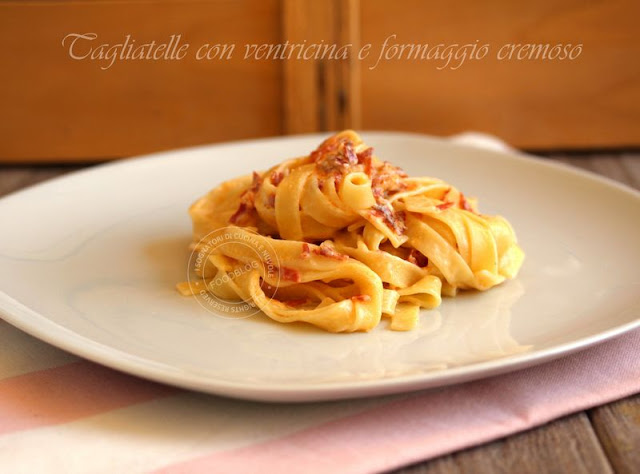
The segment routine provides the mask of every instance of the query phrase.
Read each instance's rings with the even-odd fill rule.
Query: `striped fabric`
[[[160,472],[263,472],[337,472],[354,473],[377,472],[429,458],[520,431],[570,413],[640,392],[640,330],[593,348],[537,367],[437,390],[381,398],[308,404],[267,404],[234,400],[181,390],[132,377],[77,358],[37,340],[0,320],[0,463],[2,473],[63,472],[67,473]]]

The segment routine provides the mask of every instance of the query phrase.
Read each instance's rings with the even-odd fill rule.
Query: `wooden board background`
[[[104,71],[95,62],[71,59],[60,41],[68,34],[94,32],[99,35],[95,42],[119,43],[129,34],[140,44],[151,41],[167,41],[171,34],[182,34],[183,40],[195,46],[207,43],[278,43],[281,36],[281,4],[275,0],[205,1],[161,1],[130,0],[126,1],[92,1],[0,2],[0,60],[4,67],[0,83],[0,102],[2,106],[0,156],[8,161],[104,159],[217,141],[282,134],[282,65],[274,62],[242,60],[238,55],[227,61],[196,61],[191,54],[181,61],[119,61]]]
[[[640,147],[640,30],[636,25],[640,12],[640,3],[630,0],[617,0],[596,3],[585,0],[542,1],[525,4],[501,0],[480,3],[457,0],[452,2],[364,0],[142,0],[0,1],[0,105],[0,162],[60,162],[101,160],[217,141],[344,128],[406,130],[442,135],[473,129],[496,134],[517,146],[532,149]],[[191,55],[181,61],[119,61],[106,71],[93,61],[71,59],[60,40],[71,33],[97,32],[99,42],[118,43],[129,33],[138,43],[167,40],[174,33],[195,47],[205,43],[275,43],[293,41],[352,43],[355,48],[371,42],[373,56],[386,37],[395,33],[399,43],[489,43],[495,52],[503,43],[584,43],[583,53],[576,61],[468,61],[457,70],[437,70],[434,61],[384,61],[372,71],[368,61],[326,61],[243,60],[240,53],[225,61],[196,61]]]
[[[507,0],[430,2],[415,0],[398,0],[391,9],[385,0],[366,0],[361,2],[362,42],[382,43],[389,34],[397,33],[399,42],[438,44],[487,42],[495,52],[507,43],[583,43],[583,53],[574,61],[499,61],[490,55],[480,61],[467,61],[457,70],[436,70],[436,63],[404,61],[388,61],[371,71],[362,71],[362,127],[369,129],[382,129],[393,123],[394,128],[444,135],[470,129],[497,134],[522,148],[574,148],[640,146],[640,28],[636,25],[640,14],[640,2],[629,0],[594,2],[582,0],[539,0],[535,2],[511,2]]]

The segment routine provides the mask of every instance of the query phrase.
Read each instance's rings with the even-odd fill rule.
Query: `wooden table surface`
[[[396,472],[409,473],[520,473],[640,473],[640,394],[634,396],[559,419],[537,428],[496,441],[404,468]],[[640,190],[640,153],[550,155],[546,158],[600,174],[634,187]],[[48,166],[0,166],[0,196],[38,182],[82,168],[82,166]]]

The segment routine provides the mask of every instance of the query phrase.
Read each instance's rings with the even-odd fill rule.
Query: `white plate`
[[[9,322],[35,336],[78,355],[142,377],[207,392],[257,400],[304,401],[374,395],[441,386],[529,366],[613,337],[640,325],[640,225],[640,197],[636,191],[586,173],[513,154],[470,148],[423,136],[389,133],[363,134],[379,156],[403,167],[409,174],[439,176],[479,199],[483,213],[500,213],[510,220],[528,257],[518,278],[486,293],[468,293],[445,301],[437,311],[423,311],[419,328],[411,332],[390,332],[384,323],[368,334],[329,334],[316,329],[275,323],[260,315],[238,320],[214,316],[193,299],[178,296],[173,284],[185,279],[191,223],[185,211],[191,202],[221,181],[311,151],[323,137],[319,135],[243,142],[176,151],[92,168],[41,184],[0,200],[0,289],[0,314]]]

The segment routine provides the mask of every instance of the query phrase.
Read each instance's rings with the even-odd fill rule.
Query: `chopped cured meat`
[[[401,169],[392,165],[385,161],[381,166],[372,169],[370,176],[372,180],[372,189],[374,196],[378,202],[389,197],[398,192],[402,191],[407,188],[404,179],[408,175]]]
[[[280,267],[280,275],[283,280],[298,283],[301,281],[301,275],[298,270],[287,267]]]
[[[270,176],[270,180],[273,185],[273,186],[277,187],[284,178],[284,173],[281,171],[276,170],[272,172]]]
[[[420,267],[426,267],[428,264],[428,258],[423,254],[417,250],[415,249],[411,249],[411,250],[408,257],[407,256],[407,261],[416,265]]]
[[[238,210],[229,218],[229,222],[233,224],[239,224],[248,213],[255,208],[255,196],[262,183],[262,178],[258,173],[254,171],[252,177],[252,182],[249,188],[244,191],[240,196]]]
[[[377,217],[381,218],[386,225],[393,230],[396,235],[403,235],[406,229],[405,216],[404,212],[400,211],[394,211],[392,207],[387,203],[382,204],[376,204],[372,209],[371,214]]]
[[[347,255],[340,253],[332,246],[326,242],[322,242],[317,249],[314,249],[314,253],[327,257],[332,258],[339,260],[344,260],[349,259]]]
[[[312,254],[319,255],[339,260],[345,260],[349,258],[347,255],[340,253],[332,246],[326,242],[322,242],[319,246],[312,249],[309,244],[305,243],[302,244],[301,258],[308,258]]]
[[[459,206],[461,209],[472,212],[475,212],[473,208],[469,202],[465,197],[463,193],[460,193]]]
[[[351,298],[352,301],[357,302],[368,302],[372,299],[371,298],[369,295],[361,294],[360,295],[356,295],[352,297]]]
[[[449,208],[453,206],[454,204],[453,202],[449,201],[450,202],[446,202],[436,205],[436,208],[439,210],[444,210]]]

